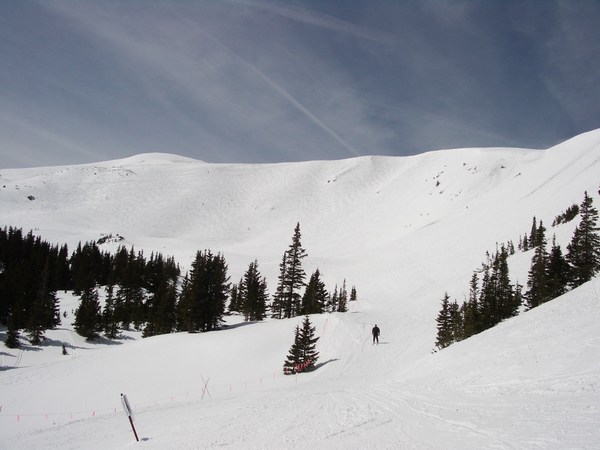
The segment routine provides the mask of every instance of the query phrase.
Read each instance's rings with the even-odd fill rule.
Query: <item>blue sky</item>
[[[272,0],[202,0],[198,1],[112,0],[0,0],[0,168],[87,163],[149,152],[175,153],[210,162],[264,163],[345,158],[366,155],[409,155],[443,148],[506,146],[545,148],[580,133],[600,127],[600,1],[589,0],[571,1],[363,0],[282,1]]]

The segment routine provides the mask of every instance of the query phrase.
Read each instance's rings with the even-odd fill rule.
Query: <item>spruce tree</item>
[[[9,313],[7,323],[7,335],[5,341],[6,347],[11,348],[17,348],[20,346],[19,337],[19,332],[14,323],[14,321],[12,318],[12,314]]]
[[[182,292],[181,300],[183,308],[178,308],[179,314],[185,313],[186,317],[179,317],[178,322],[184,324],[186,331],[192,332],[201,331],[209,331],[217,329],[222,323],[228,294],[230,287],[227,272],[227,265],[224,258],[221,254],[214,255],[209,249],[204,252],[198,252],[192,266],[189,277],[189,281]]]
[[[318,268],[311,276],[305,290],[302,300],[301,309],[301,313],[305,315],[312,314],[319,314],[324,312],[329,300],[329,296],[324,283],[321,279],[321,274]]]
[[[448,293],[445,293],[442,299],[441,308],[436,319],[437,327],[437,336],[435,346],[439,349],[447,348],[452,342],[452,328],[450,312],[450,302]]]
[[[244,315],[246,321],[260,321],[264,319],[266,315],[266,307],[268,299],[266,279],[260,273],[258,269],[258,263],[255,259],[249,266],[243,277],[240,292],[241,310]]]
[[[556,242],[556,240],[554,236],[551,250],[548,259],[547,273],[548,291],[548,297],[552,299],[563,295],[567,290],[570,272],[570,267],[562,252],[561,247]]]
[[[479,303],[482,329],[487,329],[492,327],[499,323],[504,319],[515,316],[518,312],[520,298],[514,295],[514,288],[510,282],[508,264],[507,262],[508,254],[505,247],[501,246],[500,250],[496,252],[490,267],[484,266],[484,277],[483,277]]]
[[[115,307],[114,286],[110,285],[107,288],[107,296],[102,314],[102,319],[103,331],[107,338],[111,339],[115,339],[119,334],[118,327],[118,323],[116,317],[115,311]]]
[[[537,246],[535,248],[529,272],[527,285],[529,290],[526,293],[527,308],[531,309],[540,305],[551,299],[549,295],[548,274],[549,256],[546,249],[545,229],[540,221],[540,227],[536,235]]]
[[[287,259],[287,252],[284,252],[279,268],[278,283],[275,294],[274,293],[271,309],[273,318],[280,319],[284,318],[284,306],[286,295],[286,287]]]
[[[352,286],[350,295],[350,299],[349,299],[352,303],[352,301],[356,301],[358,300],[357,295],[356,287],[354,286]]]
[[[535,247],[539,244],[538,239],[538,227],[536,223],[536,218],[534,215],[532,222],[532,224],[529,236],[529,244],[531,248]]]
[[[286,318],[294,317],[300,313],[300,289],[304,286],[304,282],[306,275],[302,267],[302,259],[307,256],[306,252],[302,246],[301,241],[300,224],[297,223],[291,243],[287,252],[284,291],[283,317]]]
[[[452,301],[449,305],[450,328],[451,332],[451,343],[458,342],[464,339],[464,322],[463,318],[464,310],[461,309],[456,301]]]
[[[346,281],[344,278],[343,282],[342,287],[339,294],[337,310],[339,312],[347,312],[347,306],[348,296],[346,288]]]
[[[586,190],[580,209],[580,222],[575,230],[571,241],[567,248],[567,259],[571,267],[571,283],[572,287],[576,287],[590,280],[600,269],[600,238],[598,224],[598,211],[594,208],[592,198],[588,195]]]
[[[329,301],[326,310],[329,312],[334,312],[338,310],[339,300],[338,285],[337,287],[337,283],[334,288],[334,289],[333,293],[329,295]]]
[[[316,350],[316,342],[320,339],[315,336],[315,329],[310,322],[309,316],[305,316],[303,322],[302,327],[300,330],[300,340],[302,352],[301,351],[303,367],[303,371],[311,370],[315,367],[319,354]]]
[[[240,288],[243,284],[243,279],[239,279],[241,280],[237,283],[232,284],[230,291],[230,300],[228,309],[230,313],[241,312],[241,303]]]
[[[294,340],[292,345],[290,348],[283,367],[284,374],[295,374],[300,366],[301,360],[300,335],[300,328],[298,324],[294,331]]]
[[[85,288],[81,294],[81,302],[75,313],[74,327],[76,332],[88,340],[94,340],[102,329],[102,317],[97,288],[94,286]]]
[[[301,329],[298,325],[295,329],[294,340],[284,364],[284,374],[293,374],[308,371],[314,369],[319,354],[316,350],[316,343],[319,338],[314,335],[316,329],[312,325],[308,316],[305,316]]]
[[[463,333],[465,338],[475,335],[481,331],[481,321],[479,312],[478,295],[479,297],[478,280],[478,274],[474,272],[471,279],[470,285],[469,298],[464,308],[464,325]]]

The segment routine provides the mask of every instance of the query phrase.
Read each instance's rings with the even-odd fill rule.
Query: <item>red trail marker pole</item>
[[[139,443],[139,439],[133,422],[133,417],[132,419],[133,414],[130,406],[126,396],[125,394],[121,394],[121,401],[124,409],[128,417],[131,426],[135,437]]]

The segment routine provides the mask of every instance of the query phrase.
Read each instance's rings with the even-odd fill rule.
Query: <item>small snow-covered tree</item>
[[[314,368],[319,355],[316,349],[316,343],[319,338],[314,335],[316,329],[312,325],[308,316],[305,316],[302,327],[298,326],[295,328],[294,341],[290,349],[284,365],[284,374],[293,374],[308,371]]]

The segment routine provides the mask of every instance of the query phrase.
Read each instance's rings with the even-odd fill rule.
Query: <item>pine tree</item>
[[[442,300],[441,308],[436,319],[437,327],[437,336],[435,346],[440,350],[449,346],[452,342],[452,328],[450,312],[450,305],[449,296],[446,292]]]
[[[284,374],[293,374],[308,371],[314,369],[319,354],[316,350],[316,343],[319,338],[314,336],[315,328],[311,325],[309,317],[305,316],[301,329],[298,325],[295,329],[294,340],[284,364]]]
[[[470,285],[469,298],[464,307],[464,323],[463,334],[465,338],[475,335],[481,331],[481,322],[479,314],[479,309],[478,298],[479,294],[478,283],[478,274],[474,272],[471,279]]]
[[[190,272],[189,281],[182,292],[182,296],[180,300],[183,304],[177,311],[186,315],[178,318],[178,323],[183,323],[187,332],[210,331],[218,328],[223,321],[228,292],[230,288],[226,262],[221,254],[214,255],[211,251],[197,252]]]
[[[505,247],[501,246],[500,250],[496,252],[490,268],[485,270],[480,297],[480,309],[483,328],[486,329],[490,328],[507,318],[515,316],[518,312],[520,304],[514,294],[514,288],[510,281],[508,264],[507,262],[508,254]]]
[[[15,327],[14,321],[12,318],[12,314],[9,313],[7,324],[7,335],[5,340],[5,344],[7,348],[17,348],[20,346],[19,337],[19,333],[18,328]]]
[[[329,312],[334,312],[338,310],[339,300],[339,298],[338,287],[336,283],[333,293],[329,296],[329,301],[326,310]]]
[[[566,259],[563,254],[560,246],[556,244],[556,240],[554,236],[551,250],[548,258],[547,277],[548,297],[552,299],[561,296],[567,291],[568,281],[569,281],[570,267]]]
[[[300,333],[301,352],[303,368],[303,371],[311,370],[315,367],[319,354],[316,350],[316,342],[320,339],[315,336],[315,329],[310,322],[309,316],[305,316]]]
[[[294,340],[284,363],[283,370],[285,375],[291,374],[295,374],[300,366],[301,362],[300,333],[300,329],[299,325],[296,325],[294,333]]]
[[[357,295],[356,287],[354,286],[352,286],[350,295],[350,299],[349,299],[352,303],[352,301],[356,301],[358,300]]]
[[[102,314],[102,319],[103,331],[107,338],[111,339],[115,339],[118,335],[118,323],[116,319],[115,309],[114,286],[110,285],[107,288],[107,296]]]
[[[185,331],[192,332],[194,331],[194,327],[192,319],[192,290],[190,286],[189,273],[186,273],[182,282],[181,291],[176,306],[176,327],[177,331]]]
[[[342,287],[339,294],[337,311],[340,312],[347,312],[347,306],[348,296],[346,288],[346,281],[344,278],[343,282]]]
[[[302,267],[302,259],[307,256],[306,251],[302,248],[301,241],[300,224],[297,223],[291,243],[287,252],[285,277],[284,286],[284,294],[283,317],[286,318],[294,317],[300,313],[300,301],[301,297],[299,291],[304,286],[304,282],[306,275]]]
[[[313,274],[312,274],[306,287],[306,289],[302,298],[301,313],[305,315],[312,314],[319,314],[325,311],[325,309],[329,300],[329,296],[324,283],[321,279],[321,274],[318,268]]]
[[[463,316],[464,310],[462,311],[457,302],[453,300],[449,305],[450,326],[451,334],[451,343],[458,342],[464,339],[464,323]]]
[[[264,319],[266,315],[266,307],[268,299],[266,278],[260,275],[258,268],[258,263],[256,260],[250,264],[244,275],[240,290],[241,311],[243,312],[246,321],[260,321]]]
[[[88,340],[92,340],[96,338],[98,334],[102,329],[102,318],[97,288],[95,286],[84,289],[81,295],[81,302],[75,313],[75,318],[74,327],[77,333],[84,337]]]
[[[287,262],[287,252],[284,252],[279,268],[278,284],[274,295],[271,309],[273,318],[280,319],[284,318],[284,306],[286,294],[286,290],[285,286],[286,284]]]
[[[580,209],[580,222],[575,230],[571,241],[567,248],[567,254],[566,258],[571,267],[571,283],[572,287],[576,287],[590,280],[600,269],[600,241],[599,228],[597,227],[598,219],[598,211],[594,208],[592,198],[588,195],[586,190]]]
[[[529,244],[531,248],[535,247],[540,244],[539,243],[537,237],[538,239],[538,228],[536,222],[536,218],[534,215],[533,219],[530,233],[529,238]]]
[[[50,290],[49,275],[49,262],[47,257],[46,262],[41,273],[34,299],[29,308],[27,324],[26,328],[32,345],[40,345],[46,328],[54,328],[55,324],[60,324],[60,314],[58,308],[58,304],[55,293]]]
[[[527,285],[529,289],[526,294],[527,308],[531,309],[540,305],[550,300],[548,285],[548,272],[549,256],[546,250],[545,228],[543,226],[541,221],[540,226],[536,235],[537,246],[535,248],[529,272]]]
[[[240,288],[243,284],[243,279],[239,279],[241,280],[237,283],[232,284],[230,291],[230,299],[228,311],[231,313],[237,312],[235,313],[241,312],[241,303]]]

